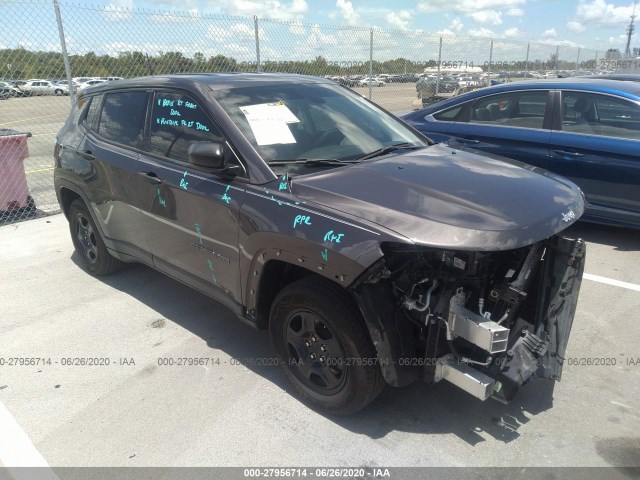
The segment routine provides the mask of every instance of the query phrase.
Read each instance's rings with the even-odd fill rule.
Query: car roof
[[[640,101],[640,83],[603,79],[595,79],[580,77],[561,79],[542,79],[526,80],[507,83],[481,88],[437,103],[417,111],[422,114],[436,112],[457,105],[466,101],[494,94],[522,90],[534,90],[555,89],[576,90],[590,92],[616,94],[633,100]],[[417,112],[413,112],[406,117],[412,116]]]
[[[195,84],[207,85],[211,90],[225,89],[232,87],[236,88],[254,86],[263,86],[281,83],[336,83],[323,78],[303,75],[270,73],[191,73],[189,74],[175,74],[148,76],[120,80],[116,83],[110,82],[94,86],[89,91],[93,93],[115,89],[146,87],[181,87],[186,88]]]
[[[640,74],[635,74],[627,73],[625,74],[617,74],[595,75],[589,75],[581,76],[581,78],[600,79],[605,79],[625,81],[631,81],[640,82]]]

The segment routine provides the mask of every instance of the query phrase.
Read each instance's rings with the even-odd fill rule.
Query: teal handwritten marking
[[[181,116],[180,112],[179,111],[172,108],[170,112],[170,115],[175,116]]]
[[[333,243],[341,243],[341,239],[345,235],[341,233],[340,234],[336,234],[332,229],[325,234],[323,242],[324,241],[329,241]]]
[[[188,172],[186,171],[185,171],[181,180],[179,186],[185,190],[187,190],[188,182],[185,180]]]
[[[311,221],[310,223],[311,218],[310,216],[302,215],[297,215],[294,220],[293,227],[295,229],[297,225],[311,225]]]
[[[159,124],[163,125],[178,126],[179,124],[180,123],[176,120],[166,119],[163,117],[157,117],[156,119],[156,123]]]
[[[209,258],[207,261],[210,272],[211,271],[212,280],[214,283],[218,283],[217,282],[215,274],[215,268],[212,261]]]
[[[159,202],[161,206],[166,208],[167,207],[166,200],[162,198],[159,187],[157,190],[157,194]]]
[[[208,131],[206,132],[210,131],[208,127],[205,125],[198,122],[196,122],[196,128],[197,130]]]
[[[191,102],[187,101],[185,103],[185,107],[192,109],[196,109],[197,107],[197,105]]]
[[[182,101],[184,100],[178,100],[177,103],[178,106],[182,106],[184,102]]]
[[[196,223],[197,224],[194,224],[195,229],[199,240],[200,244],[202,244],[202,240],[201,233],[200,225]]]
[[[287,175],[283,175],[282,180],[279,185],[279,191],[284,191],[288,190]]]
[[[228,190],[229,192],[230,186],[227,186],[224,193],[221,198],[222,200],[223,201],[229,204],[231,200],[231,197],[227,195]]]
[[[328,261],[328,251],[325,247],[325,249],[321,254],[322,257],[325,262]]]

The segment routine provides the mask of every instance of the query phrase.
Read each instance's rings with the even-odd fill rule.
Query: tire
[[[313,408],[335,415],[348,415],[357,412],[373,401],[384,388],[385,383],[378,365],[376,353],[359,312],[345,291],[323,279],[305,278],[285,287],[276,297],[271,309],[269,328],[272,344],[279,358],[279,364],[299,395],[302,401]]]
[[[75,249],[79,256],[83,268],[91,274],[97,276],[107,275],[113,273],[121,268],[123,264],[109,253],[104,243],[92,217],[85,204],[81,199],[76,199],[72,203],[69,209],[69,224],[72,241]]]
[[[63,90],[59,89],[56,89],[55,92],[54,92],[56,96],[62,96],[64,94]]]

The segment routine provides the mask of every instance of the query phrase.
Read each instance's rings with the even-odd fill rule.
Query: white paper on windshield
[[[258,145],[288,144],[296,142],[288,126],[290,123],[298,123],[299,119],[295,116],[283,102],[278,102],[241,106],[240,109],[247,119],[255,137]]]

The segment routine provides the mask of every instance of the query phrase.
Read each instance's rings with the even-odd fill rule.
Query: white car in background
[[[62,95],[69,95],[69,89],[68,82],[66,81],[55,81],[57,82],[53,82],[54,88],[54,94],[59,96]],[[78,88],[77,87],[74,83],[74,88]]]
[[[76,89],[78,92],[95,85],[107,83],[107,81],[106,80],[96,79],[92,79],[78,85]]]
[[[371,78],[366,77],[366,78],[359,80],[358,83],[359,86],[367,86],[370,84],[373,86],[382,87],[386,85],[386,82],[382,79],[377,77]]]
[[[19,88],[24,94],[28,96],[37,95],[49,95],[54,94],[55,90],[54,84],[51,82],[46,80],[32,79],[34,80],[29,80],[25,83],[19,86]]]
[[[10,82],[0,81],[0,88],[3,92],[2,96],[5,98],[13,97],[22,95],[22,91],[16,87],[11,83]]]

